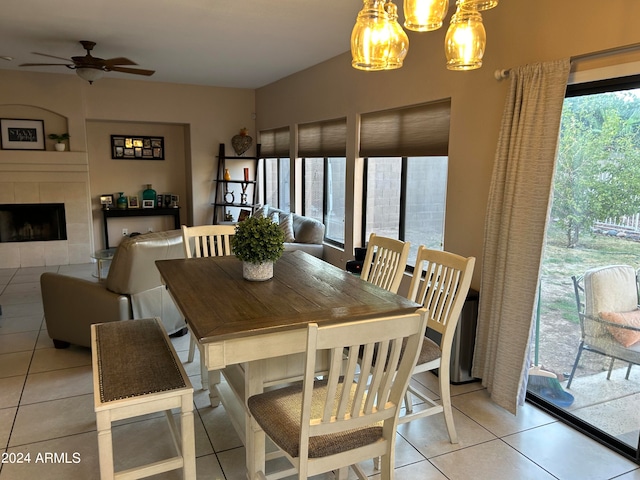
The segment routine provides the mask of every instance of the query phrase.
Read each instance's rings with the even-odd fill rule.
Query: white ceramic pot
[[[243,277],[250,281],[265,281],[271,279],[273,276],[273,262],[269,262],[259,263],[258,264],[244,261],[243,264]]]
[[[55,143],[55,147],[56,151],[62,152],[65,151],[66,147],[66,144],[64,143]]]

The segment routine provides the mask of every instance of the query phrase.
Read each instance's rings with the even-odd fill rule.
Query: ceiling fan
[[[124,57],[119,57],[108,59],[104,59],[92,56],[91,52],[97,43],[90,41],[79,41],[87,53],[83,56],[74,56],[70,59],[42,53],[32,52],[34,54],[58,59],[67,61],[71,60],[72,63],[27,63],[19,65],[20,67],[41,66],[64,66],[70,69],[76,70],[77,75],[91,84],[96,80],[101,78],[105,72],[111,71],[132,74],[149,76],[154,74],[155,70],[149,70],[134,68],[122,67],[126,65],[138,65],[134,62]]]

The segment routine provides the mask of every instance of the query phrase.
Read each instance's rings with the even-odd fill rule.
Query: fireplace
[[[40,204],[0,204],[0,243],[17,242],[46,241],[67,240],[65,213],[64,203],[42,203]]]

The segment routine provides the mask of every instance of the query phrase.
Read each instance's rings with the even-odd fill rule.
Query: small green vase
[[[116,202],[117,206],[117,208],[122,209],[126,209],[127,207],[127,200],[123,192],[119,192],[119,196],[120,195]]]

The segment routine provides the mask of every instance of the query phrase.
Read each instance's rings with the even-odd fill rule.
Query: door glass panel
[[[634,273],[640,266],[640,126],[637,113],[640,109],[640,90],[626,90],[569,97],[565,99],[553,192],[553,201],[542,265],[537,335],[533,335],[528,390],[539,398],[560,408],[571,418],[585,422],[595,428],[604,441],[614,445],[618,442],[637,452],[639,439],[640,415],[640,342],[626,349],[612,334],[612,330],[598,321],[603,317],[595,312],[592,320],[581,318],[572,277],[580,278],[590,269],[618,265],[629,265],[631,270],[631,304],[618,307],[614,297],[622,296],[622,286],[616,289],[616,295],[589,290],[590,299],[605,298],[610,310],[635,310],[637,295]],[[628,361],[612,360],[612,354],[632,361],[631,370]],[[584,298],[582,290],[578,288],[579,298]]]

